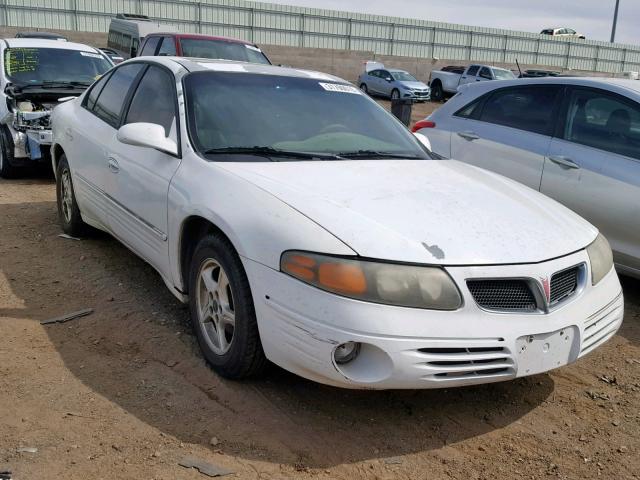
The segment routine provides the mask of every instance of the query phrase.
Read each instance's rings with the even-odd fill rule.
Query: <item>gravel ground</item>
[[[235,472],[230,478],[255,479],[438,479],[538,479],[542,477],[634,479],[640,476],[640,282],[623,278],[626,301],[625,321],[620,331],[609,343],[575,364],[550,373],[492,385],[437,391],[347,391],[314,384],[273,367],[263,380],[238,383],[220,379],[205,365],[187,321],[188,310],[174,299],[155,272],[109,236],[97,234],[79,241],[59,238],[53,180],[34,177],[0,183],[0,470],[12,470],[15,479],[205,479],[201,473],[177,465],[185,456],[192,456]],[[89,307],[94,314],[62,324],[43,326],[39,321]],[[434,104],[423,104],[414,109],[414,118],[423,118]]]

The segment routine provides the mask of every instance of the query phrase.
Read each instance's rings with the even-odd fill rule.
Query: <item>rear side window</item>
[[[493,78],[491,72],[487,67],[483,67],[480,71],[480,77],[488,79],[492,79]]]
[[[560,91],[560,87],[553,85],[532,86],[509,88],[497,90],[490,95],[483,107],[479,120],[490,123],[496,124],[545,135],[550,135],[553,130],[553,115],[556,99]]]
[[[92,110],[95,115],[115,128],[118,126],[124,102],[128,92],[135,79],[145,65],[138,63],[125,65],[113,71],[99,95]]]
[[[104,86],[112,73],[108,73],[97,81],[91,88],[86,97],[85,102],[85,107],[90,110],[95,106],[95,103]]]
[[[469,68],[467,74],[467,75],[472,76],[476,76],[480,67],[475,65],[470,67]]]
[[[172,79],[173,77],[159,67],[151,66],[144,74],[134,95],[124,124],[142,122],[158,124],[164,127],[166,136],[177,142],[176,113],[174,87]]]
[[[154,56],[158,45],[162,37],[149,37],[145,43],[140,53],[140,56]]]
[[[158,56],[174,56],[177,54],[175,45],[175,41],[173,37],[162,37],[162,42],[160,46],[160,50],[158,52]]]
[[[601,90],[576,89],[571,94],[563,138],[566,140],[613,153],[633,158],[640,159],[640,109],[639,105],[629,100],[613,95]]]

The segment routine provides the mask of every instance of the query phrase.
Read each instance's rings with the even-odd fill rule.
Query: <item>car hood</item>
[[[407,88],[416,89],[428,89],[428,86],[422,82],[402,81],[398,82],[403,86]]]
[[[538,192],[499,175],[452,160],[435,161],[425,160],[359,160],[355,161],[333,161],[222,163],[217,164],[272,194],[339,238],[360,256],[406,262],[449,265],[464,265],[534,263],[566,255],[585,247],[597,237],[597,229],[566,208]]]

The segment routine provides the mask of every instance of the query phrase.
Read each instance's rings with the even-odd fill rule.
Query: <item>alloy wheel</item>
[[[223,355],[228,352],[233,342],[235,329],[235,319],[234,296],[227,274],[222,266],[215,259],[207,259],[201,266],[197,280],[196,296],[198,319],[207,342],[214,353],[218,355]]]
[[[71,184],[71,179],[69,169],[65,169],[62,173],[61,182],[61,205],[64,218],[66,223],[70,223],[72,218],[73,196]]]

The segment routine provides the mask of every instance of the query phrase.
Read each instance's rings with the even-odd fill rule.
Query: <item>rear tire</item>
[[[76,199],[69,165],[65,154],[60,157],[57,167],[56,182],[56,190],[58,214],[59,222],[64,233],[76,237],[80,236],[87,232],[87,226],[82,219],[81,214]]]
[[[15,178],[19,172],[19,168],[14,166],[12,163],[14,158],[13,153],[13,149],[14,147],[12,138],[10,133],[6,127],[2,126],[0,129],[0,176],[6,179]]]
[[[441,85],[440,81],[434,81],[431,87],[431,99],[435,101],[442,101],[444,98],[444,92]]]
[[[196,247],[190,266],[189,285],[189,302],[191,321],[204,356],[215,371],[222,376],[231,379],[239,379],[257,376],[264,371],[267,363],[261,344],[250,286],[245,272],[239,257],[230,243],[222,234],[216,233],[203,237]]]

